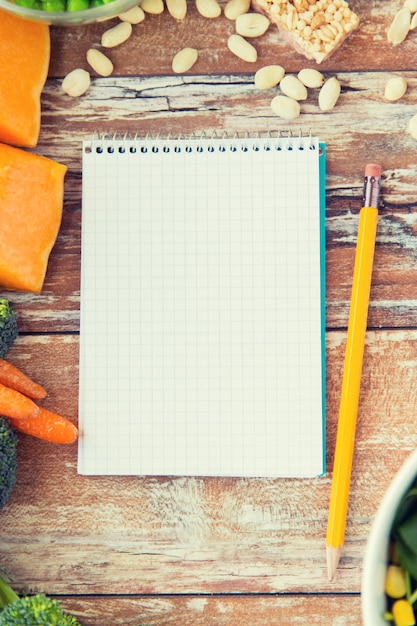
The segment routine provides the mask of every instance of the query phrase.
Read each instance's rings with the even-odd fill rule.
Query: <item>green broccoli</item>
[[[0,297],[0,358],[3,358],[16,339],[18,335],[17,317],[13,306],[6,298]]]
[[[50,598],[41,593],[31,596],[19,597],[1,577],[0,579],[0,626],[81,626],[75,617],[68,614],[64,613],[58,601]]]
[[[17,460],[16,449],[18,438],[17,433],[5,417],[0,416],[0,509],[2,509],[8,498],[16,481]]]

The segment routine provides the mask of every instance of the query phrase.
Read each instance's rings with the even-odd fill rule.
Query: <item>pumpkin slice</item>
[[[41,292],[51,250],[56,240],[61,223],[64,191],[64,178],[67,167],[52,160],[18,148],[0,144],[0,285],[4,288],[23,291]]]
[[[0,10],[0,141],[18,146],[35,147],[39,136],[41,116],[41,93],[46,81],[50,58],[50,34],[48,25],[23,19]]]

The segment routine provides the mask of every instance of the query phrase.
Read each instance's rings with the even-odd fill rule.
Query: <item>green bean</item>
[[[40,9],[41,7],[41,3],[37,0],[15,0],[15,4],[16,4],[23,7],[31,9]]]
[[[77,11],[85,10],[89,8],[89,0],[67,0],[66,9],[66,10],[70,12]]]
[[[65,0],[42,0],[41,3],[41,9],[48,12],[60,12],[65,11]]]
[[[115,0],[12,0],[17,4],[26,8],[40,10],[48,12],[72,12],[88,10],[90,8],[100,7],[106,4],[113,2]]]

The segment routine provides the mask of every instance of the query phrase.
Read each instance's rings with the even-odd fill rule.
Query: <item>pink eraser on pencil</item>
[[[382,167],[378,164],[373,164],[371,163],[366,165],[365,170],[365,176],[368,177],[380,177],[382,172]]]

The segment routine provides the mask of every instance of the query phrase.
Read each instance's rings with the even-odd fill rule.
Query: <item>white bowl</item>
[[[391,527],[401,498],[417,477],[417,449],[406,460],[392,481],[380,504],[372,525],[366,548],[363,567],[361,594],[363,626],[386,626],[387,622],[382,617],[386,607],[386,601],[384,589],[385,574],[386,570]]]

